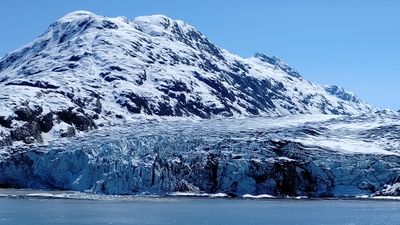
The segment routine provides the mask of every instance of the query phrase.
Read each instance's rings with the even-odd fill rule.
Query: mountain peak
[[[220,59],[223,59],[222,53],[220,49],[212,43],[199,31],[197,29],[181,20],[176,20],[163,15],[152,15],[148,16],[139,16],[131,21],[143,32],[153,37],[165,37],[169,39],[174,41],[178,41],[194,49],[198,49]]]
[[[171,18],[164,15],[149,15],[147,16],[140,16],[133,19],[132,22],[139,26],[143,32],[153,36],[159,36],[172,35],[182,37],[190,31],[195,31],[199,33],[194,27],[186,23],[181,20],[176,20]]]
[[[99,16],[91,12],[82,10],[77,10],[79,11],[74,11],[70,13],[67,14],[58,20],[58,21],[63,22],[71,21],[74,20],[84,18],[90,17],[94,17]]]
[[[161,14],[155,14],[153,15],[139,16],[133,19],[133,21],[141,21],[146,23],[157,24],[161,24],[170,23],[174,21],[176,21],[175,20],[171,18]]]

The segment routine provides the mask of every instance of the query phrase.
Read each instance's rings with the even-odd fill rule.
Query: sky
[[[336,84],[344,87],[372,105],[382,108],[400,109],[400,58],[400,0],[338,0],[332,1],[310,0],[201,0],[128,0],[105,1],[93,0],[42,0],[38,1],[16,0],[0,0],[0,57],[32,41],[47,29],[50,24],[67,13],[77,10],[86,10],[98,14],[112,17],[117,16],[124,16],[132,19],[137,16],[156,14],[163,14],[175,19],[181,19],[194,26],[218,46],[243,57],[250,57],[257,52],[279,57],[301,73],[304,78],[320,84]]]

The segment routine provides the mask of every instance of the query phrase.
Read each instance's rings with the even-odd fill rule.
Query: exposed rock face
[[[85,191],[108,194],[136,194],[143,193],[162,194],[174,192],[187,192],[226,193],[231,196],[267,194],[277,196],[308,196],[313,197],[352,196],[364,194],[372,194],[381,190],[393,190],[386,187],[397,182],[400,174],[400,156],[396,150],[399,145],[397,134],[399,115],[378,115],[370,117],[323,117],[319,119],[304,117],[234,119],[171,122],[138,123],[130,127],[99,132],[66,142],[55,142],[43,147],[17,148],[7,148],[0,154],[0,186],[9,187],[52,188]],[[381,192],[397,194],[398,190]],[[351,145],[360,146],[359,150]]]
[[[43,134],[48,133],[53,129],[55,123],[63,123],[70,126],[64,126],[65,132],[62,128],[57,131],[59,137],[71,137],[75,135],[75,128],[80,131],[85,131],[98,128],[97,126],[92,118],[84,113],[82,110],[77,110],[71,109],[57,112],[55,116],[53,112],[44,113],[41,107],[32,108],[27,104],[13,110],[16,115],[7,118],[3,117],[0,118],[0,122],[4,128],[7,128],[8,133],[0,132],[0,147],[10,145],[14,142],[21,141],[26,144],[30,144],[43,141],[42,136]],[[15,121],[13,126],[13,121]]]
[[[37,142],[47,138],[73,135],[72,128],[76,131],[84,131],[94,129],[99,126],[123,125],[139,117],[153,118],[169,116],[199,118],[210,118],[252,116],[256,115],[271,116],[318,113],[351,115],[370,112],[374,109],[353,95],[336,86],[326,87],[310,83],[302,78],[299,73],[278,58],[259,54],[252,58],[244,59],[232,54],[216,46],[195,28],[183,22],[159,15],[139,17],[132,20],[120,17],[108,18],[87,12],[79,11],[67,15],[53,23],[45,33],[31,43],[0,59],[0,145],[10,144],[9,139],[13,142],[22,141],[26,143]],[[27,127],[31,130],[22,133]]]
[[[60,120],[63,121],[68,124],[74,125],[78,130],[83,131],[97,128],[97,126],[94,122],[93,119],[83,113],[83,111],[73,111],[72,109],[68,109],[68,110],[57,112],[57,115]]]

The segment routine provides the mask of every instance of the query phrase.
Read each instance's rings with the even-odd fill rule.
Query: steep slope
[[[51,25],[47,31],[33,42],[2,58],[0,64],[0,146],[20,141],[25,143],[40,142],[55,136],[73,136],[76,132],[116,124],[125,124],[139,118],[151,118],[167,116],[206,118],[219,117],[236,117],[257,115],[274,116],[297,114],[336,114],[351,115],[369,112],[374,109],[353,95],[335,86],[320,86],[304,80],[299,73],[277,58],[259,54],[247,59],[234,55],[212,44],[203,34],[184,22],[159,15],[139,17],[131,20],[121,17],[109,18],[82,11],[68,14]]]

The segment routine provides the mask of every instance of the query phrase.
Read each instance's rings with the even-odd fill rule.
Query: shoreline
[[[37,189],[9,189],[0,188],[0,199],[35,199],[58,200],[82,200],[105,201],[140,201],[163,200],[167,201],[169,200],[188,199],[186,200],[195,199],[216,199],[243,200],[266,201],[340,201],[338,200],[347,201],[400,201],[400,196],[374,196],[362,195],[356,196],[334,197],[319,198],[302,196],[297,196],[277,197],[269,195],[251,195],[247,194],[239,196],[230,196],[224,193],[209,194],[205,193],[188,193],[178,192],[160,195],[150,194],[145,193],[141,194],[127,195],[109,195],[89,193],[74,191],[47,190]]]

